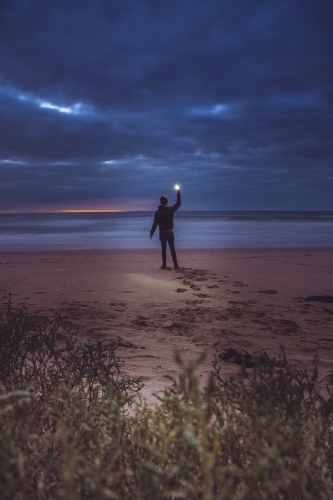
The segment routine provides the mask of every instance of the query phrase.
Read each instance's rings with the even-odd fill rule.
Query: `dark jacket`
[[[168,230],[172,230],[174,226],[173,223],[174,214],[181,204],[181,198],[180,191],[177,191],[177,199],[176,203],[172,206],[166,205],[159,205],[158,210],[155,212],[154,219],[150,233],[151,237],[153,235],[158,225],[159,225],[159,230],[162,231]]]

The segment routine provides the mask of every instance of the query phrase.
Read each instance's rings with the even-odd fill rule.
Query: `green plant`
[[[158,399],[154,409],[131,397],[140,387],[140,381],[121,376],[120,361],[115,353],[116,343],[111,347],[96,339],[83,345],[71,335],[68,327],[59,320],[50,324],[44,319],[30,317],[24,308],[14,312],[11,304],[3,314],[1,335],[11,333],[17,352],[5,347],[12,357],[1,373],[3,386],[0,396],[0,499],[29,499],[81,499],[177,500],[183,498],[191,500],[240,499],[328,500],[333,498],[333,398],[331,393],[325,398],[321,395],[316,358],[310,371],[294,367],[285,362],[278,364],[266,355],[251,369],[243,368],[237,377],[222,378],[219,361],[215,362],[214,371],[206,388],[202,389],[195,374],[197,363],[187,366],[178,358],[181,368],[179,376],[170,380],[170,386]]]
[[[129,390],[139,390],[142,382],[129,378],[120,372],[122,363],[116,351],[120,345],[120,340],[104,341],[95,336],[82,343],[71,331],[71,323],[64,321],[58,314],[52,321],[43,316],[36,316],[29,313],[25,305],[17,309],[13,308],[10,297],[4,309],[0,314],[0,380],[7,389],[19,388],[31,390],[40,397],[45,397],[50,393],[54,393],[64,380],[73,392],[82,386],[83,382],[86,391],[93,391],[97,383],[102,388],[106,383],[112,384],[115,390],[123,394],[127,394]]]

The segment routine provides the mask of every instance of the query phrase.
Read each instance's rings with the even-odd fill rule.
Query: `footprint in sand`
[[[185,304],[190,305],[194,305],[201,304],[205,302],[204,300],[187,300],[186,299]]]
[[[191,286],[190,284],[190,288],[196,291],[201,291],[201,288],[198,286],[192,284]]]
[[[324,295],[322,296],[309,296],[304,298],[304,300],[316,302],[327,303],[333,303],[333,297],[328,295]]]

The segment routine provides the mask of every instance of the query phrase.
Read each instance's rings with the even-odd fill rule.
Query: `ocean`
[[[243,248],[274,247],[333,247],[333,212],[239,211],[180,211],[175,214],[175,239],[177,248]],[[153,217],[153,212],[122,212],[120,213],[72,213],[30,214],[0,214],[0,250],[41,250],[82,249],[142,249],[159,247],[158,230],[154,235],[153,240],[148,239]]]

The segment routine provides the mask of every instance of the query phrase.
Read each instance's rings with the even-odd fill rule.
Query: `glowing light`
[[[176,184],[175,187],[176,190],[179,190],[180,188],[180,186]]]

